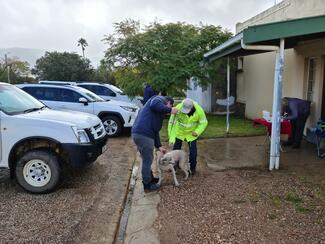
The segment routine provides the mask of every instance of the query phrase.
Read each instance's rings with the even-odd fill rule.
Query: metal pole
[[[229,118],[230,110],[229,112],[230,100],[230,72],[229,55],[227,58],[227,107],[226,124],[226,132],[229,133]]]
[[[273,107],[272,112],[272,129],[271,138],[270,159],[269,170],[277,169],[279,168],[280,154],[280,139],[281,117],[281,111],[282,89],[283,72],[284,64],[284,39],[280,39],[280,47],[276,54],[275,72],[274,83]]]
[[[279,169],[279,165],[281,148],[280,140],[281,125],[281,121],[282,101],[282,88],[283,82],[284,62],[284,53],[285,39],[280,39],[280,47],[279,51],[280,61],[280,65],[278,75],[279,75],[278,80],[278,102],[277,113],[279,117],[279,127],[278,136],[277,151],[279,156],[275,163],[275,169]]]

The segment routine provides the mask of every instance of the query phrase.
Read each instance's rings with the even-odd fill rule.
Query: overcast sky
[[[80,37],[85,38],[89,45],[86,49],[85,55],[92,60],[94,67],[102,57],[105,46],[101,41],[105,34],[112,33],[113,27],[113,23],[122,21],[127,18],[136,19],[145,24],[153,21],[156,19],[161,20],[163,23],[180,21],[198,25],[200,21],[206,24],[220,25],[234,32],[236,23],[241,22],[261,12],[274,5],[275,0],[161,0],[58,0],[0,0],[0,13],[1,18],[0,25],[0,48],[19,47],[41,49],[51,51],[74,51],[81,54],[80,47],[77,47],[77,42]]]

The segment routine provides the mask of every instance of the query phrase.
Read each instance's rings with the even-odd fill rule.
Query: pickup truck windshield
[[[12,115],[31,112],[38,110],[39,110],[45,107],[44,104],[43,104],[28,94],[16,87],[11,85],[1,84],[0,85],[0,110],[7,114]]]

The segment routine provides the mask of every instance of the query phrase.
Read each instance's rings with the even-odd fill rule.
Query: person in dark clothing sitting
[[[285,97],[284,99],[283,97],[283,111],[286,119],[290,120],[292,128],[292,131],[291,136],[288,141],[288,142],[283,145],[292,145],[294,149],[295,148],[299,148],[301,143],[306,122],[308,117],[310,113],[310,101],[294,98]]]
[[[160,187],[157,183],[157,179],[154,179],[151,170],[151,166],[153,159],[153,151],[155,146],[162,154],[166,153],[166,149],[162,147],[160,140],[159,131],[161,130],[163,122],[165,115],[169,113],[173,114],[177,114],[177,109],[172,107],[174,102],[172,98],[167,96],[154,96],[148,100],[140,112],[132,128],[132,137],[140,153],[142,160],[142,176],[143,180],[144,190],[150,191],[154,191],[159,189]]]
[[[152,88],[150,84],[145,84],[144,91],[144,96],[142,102],[143,105],[145,105],[148,100],[153,96],[157,94],[156,93],[153,88]]]

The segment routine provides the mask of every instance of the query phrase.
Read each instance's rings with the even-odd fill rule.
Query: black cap
[[[173,98],[169,96],[165,96],[165,98],[166,102],[170,102],[172,106],[174,103],[174,99]]]

